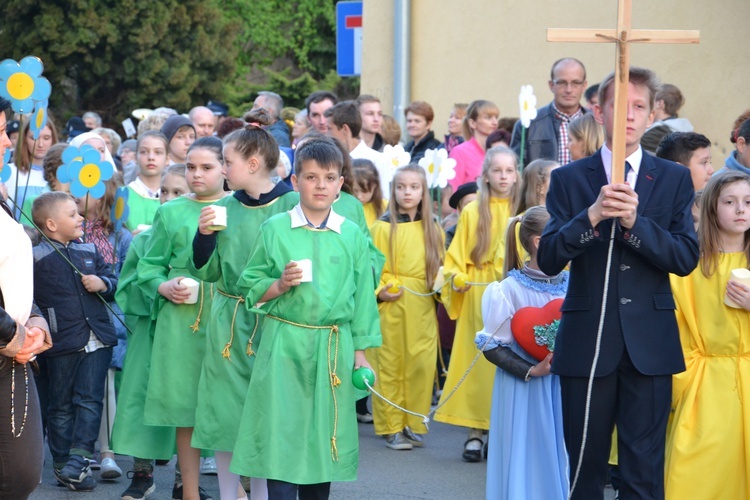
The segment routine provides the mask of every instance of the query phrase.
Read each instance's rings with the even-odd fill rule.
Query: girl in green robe
[[[115,296],[116,301],[125,315],[127,325],[129,329],[128,348],[126,352],[118,398],[118,403],[112,437],[112,449],[119,454],[134,456],[132,482],[122,496],[143,497],[154,490],[153,470],[155,459],[170,460],[176,451],[175,431],[173,427],[150,426],[143,423],[144,405],[148,384],[153,344],[154,322],[151,317],[151,301],[146,298],[138,285],[137,264],[145,253],[151,228],[134,237],[122,266],[118,289]],[[185,168],[172,166],[163,172],[159,201],[164,203],[189,191],[185,175]]]
[[[160,131],[147,131],[139,136],[136,149],[136,155],[139,171],[136,179],[128,185],[129,192],[128,203],[130,213],[126,225],[132,231],[137,233],[139,226],[150,226],[160,203],[159,199],[160,185],[162,173],[167,165],[167,151],[168,145],[166,137]]]
[[[191,193],[164,204],[157,211],[145,254],[138,264],[139,283],[147,297],[153,299],[152,318],[156,320],[150,374],[144,410],[144,422],[148,425],[176,427],[178,458],[180,462],[185,496],[198,498],[198,488],[200,449],[191,447],[198,391],[198,381],[206,346],[206,325],[210,313],[213,288],[210,284],[200,283],[195,303],[190,300],[191,294],[183,280],[190,278],[189,265],[192,258],[192,242],[201,209],[224,197],[221,149],[220,139],[206,136],[192,144],[187,157],[186,179]]]
[[[214,210],[208,206],[202,210],[194,243],[192,275],[214,284],[215,295],[208,325],[206,352],[200,378],[193,446],[215,451],[221,497],[235,499],[240,477],[229,472],[229,466],[234,448],[251,373],[261,336],[262,320],[243,305],[244,297],[236,284],[247,262],[249,251],[258,235],[260,225],[273,215],[291,209],[298,201],[298,196],[284,183],[274,184],[271,179],[278,162],[279,148],[270,134],[256,125],[248,125],[224,138],[225,174],[230,187],[235,190],[234,194],[215,203],[227,209],[227,228],[220,231],[209,230],[214,218]],[[262,124],[270,119],[264,110],[253,110],[246,117],[247,122]],[[265,489],[265,480],[253,480],[251,488],[254,496]]]

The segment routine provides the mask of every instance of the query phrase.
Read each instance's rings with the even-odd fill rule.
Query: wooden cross
[[[569,29],[551,28],[547,30],[547,41],[560,42],[616,43],[616,62],[614,86],[615,97],[614,116],[614,125],[612,143],[612,183],[624,183],[625,149],[625,140],[627,120],[627,104],[629,61],[629,43],[658,43],[662,44],[673,43],[699,43],[700,35],[699,30],[631,30],[631,8],[632,0],[618,0],[617,30]]]

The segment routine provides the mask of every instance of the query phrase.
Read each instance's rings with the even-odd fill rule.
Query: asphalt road
[[[372,425],[359,423],[360,437],[360,467],[357,481],[348,483],[336,483],[332,485],[331,496],[332,500],[353,499],[361,500],[376,499],[483,499],[485,491],[486,462],[476,463],[467,463],[461,460],[461,452],[466,436],[465,429],[433,422],[424,448],[407,451],[396,451],[386,448],[383,438],[375,436]],[[113,481],[100,481],[98,472],[93,472],[99,486],[91,493],[72,492],[57,485],[52,472],[51,459],[48,452],[41,485],[30,498],[34,500],[49,499],[63,500],[74,499],[118,499],[130,483],[125,477]],[[165,466],[157,466],[155,471],[156,491],[148,499],[159,500],[170,500],[174,474],[174,460]],[[201,485],[215,500],[219,500],[217,480],[215,476],[201,476]],[[132,464],[132,458],[118,456],[117,463],[126,472]],[[611,489],[606,491],[605,500],[611,500],[613,496]]]

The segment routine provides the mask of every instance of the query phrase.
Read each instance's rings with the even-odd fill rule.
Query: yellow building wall
[[[436,116],[432,129],[439,135],[447,133],[447,120],[453,103],[484,99],[493,100],[499,107],[501,116],[518,116],[518,95],[521,85],[532,84],[540,107],[553,99],[548,84],[551,63],[562,57],[576,57],[586,65],[589,85],[596,83],[614,69],[615,49],[613,44],[550,43],[546,41],[546,27],[612,29],[616,28],[617,0],[411,0],[411,100],[425,100],[433,105]],[[702,41],[697,45],[631,45],[631,64],[653,69],[663,82],[678,85],[687,101],[679,116],[689,119],[697,131],[708,136],[714,144],[714,166],[718,169],[733,146],[729,140],[731,126],[738,115],[750,105],[748,94],[750,75],[747,52],[750,0],[719,0],[711,2],[692,0],[633,0],[632,28],[649,29],[699,29]],[[377,95],[382,100],[384,112],[393,115],[393,22],[394,0],[364,0],[361,92]]]

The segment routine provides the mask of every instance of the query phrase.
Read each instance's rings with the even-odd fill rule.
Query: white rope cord
[[[434,295],[439,292],[436,290],[428,293],[420,293],[402,285],[401,284],[398,288],[406,291],[416,296],[422,297],[426,297]]]
[[[369,391],[376,395],[386,403],[403,412],[414,416],[421,417],[424,425],[429,430],[430,417],[404,408],[394,403],[383,396],[372,387],[369,382],[365,377],[363,380]]]
[[[420,293],[413,290],[403,285],[399,284],[397,288],[407,291],[412,294],[416,296],[425,297],[433,295],[438,293],[449,283],[453,283],[454,274],[450,280],[446,282],[438,288],[428,293]],[[492,283],[472,282],[468,282],[468,280],[465,284],[475,286],[488,286]]]
[[[598,328],[594,355],[590,372],[586,396],[583,431],[577,466],[567,499],[571,500],[581,470],[587,436],[590,413],[590,407],[594,376],[598,362],[599,355],[604,322],[605,317],[612,257],[614,240],[615,228],[617,224],[613,221],[610,237],[610,242],[608,250],[601,310]]]
[[[487,339],[475,357],[472,361],[463,375],[454,387],[442,401],[426,415],[406,409],[389,400],[376,391],[365,377],[364,382],[370,391],[386,403],[403,412],[416,416],[421,417],[424,424],[428,431],[431,418],[442,406],[446,404],[465,380],[470,372],[483,354],[485,348],[500,329],[510,318],[505,319]]]
[[[449,283],[445,281],[445,283],[436,289],[428,293],[423,293],[417,292],[401,284],[398,285],[398,288],[407,291],[412,294],[416,296],[426,297],[440,293],[445,286]]]

